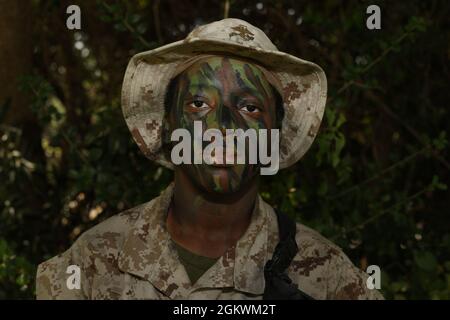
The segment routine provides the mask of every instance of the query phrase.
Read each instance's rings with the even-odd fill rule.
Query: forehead
[[[206,82],[210,81],[213,82],[217,81],[224,82],[239,82],[240,85],[247,83],[247,86],[253,82],[258,81],[268,83],[263,72],[261,70],[256,64],[236,58],[219,56],[213,56],[200,59],[187,68],[183,73],[185,75],[191,80],[190,85],[194,84],[198,81]]]

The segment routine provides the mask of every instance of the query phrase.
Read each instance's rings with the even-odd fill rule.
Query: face
[[[225,140],[225,129],[241,129],[246,130],[253,127],[257,133],[259,129],[271,129],[275,127],[276,115],[276,98],[272,87],[266,79],[262,71],[254,64],[228,57],[215,56],[203,58],[197,61],[176,78],[171,91],[171,101],[169,117],[170,130],[181,128],[187,129],[194,138],[194,121],[201,121],[203,132],[209,129],[218,129],[222,132]],[[247,164],[219,165],[215,164],[209,165],[202,160],[202,164],[183,164],[177,167],[176,170],[183,170],[194,183],[206,192],[225,193],[230,193],[238,191],[245,186],[259,174],[259,164]],[[211,142],[203,142],[203,148]]]

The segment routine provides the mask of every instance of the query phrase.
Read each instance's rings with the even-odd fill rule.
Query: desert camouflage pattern
[[[168,84],[186,60],[202,54],[230,55],[249,59],[269,70],[279,81],[284,103],[285,114],[280,135],[280,169],[288,167],[301,158],[310,147],[318,132],[326,104],[327,84],[325,73],[318,65],[279,51],[263,31],[242,20],[230,18],[197,27],[184,39],[153,50],[140,53],[132,57],[126,71],[122,88],[122,108],[125,119],[135,141],[143,153],[149,158],[171,169],[173,165],[162,150],[164,107],[164,98]]]
[[[81,235],[69,250],[39,265],[37,273],[37,287],[36,291],[38,299],[262,299],[265,284],[263,271],[266,261],[271,258],[275,247],[278,242],[278,229],[276,215],[273,209],[259,197],[256,204],[249,227],[239,241],[232,247],[192,285],[186,272],[178,257],[165,225],[166,216],[173,194],[172,184],[158,198],[112,217]],[[339,248],[311,229],[298,223],[296,239],[299,251],[288,270],[289,277],[306,293],[316,299],[384,299],[377,290],[369,290],[366,286],[367,274],[356,268]],[[69,290],[65,282],[69,276],[66,272],[68,265],[78,265],[81,271],[81,288]]]

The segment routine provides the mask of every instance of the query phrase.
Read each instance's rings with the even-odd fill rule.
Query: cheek
[[[171,110],[170,115],[171,124],[173,124],[175,129],[176,128],[179,127],[179,126],[182,122],[183,112],[178,105],[173,105]]]
[[[185,112],[182,106],[178,106],[175,111],[172,115],[171,119],[171,123],[173,123],[173,129],[181,128],[190,130],[193,129],[193,121],[197,120],[196,119],[192,119],[190,115],[190,114]]]
[[[255,117],[241,113],[238,112],[238,117],[240,117],[245,122],[248,127],[248,128],[252,128],[257,130],[260,129],[270,129],[274,128],[276,123],[276,119],[275,108],[270,105],[269,106],[265,105],[263,113],[262,111],[259,117]]]
[[[274,100],[270,100],[266,110],[268,111],[266,112],[265,112],[263,118],[262,116],[262,121],[263,121],[266,128],[269,129],[275,128],[276,124],[276,103]]]
[[[264,127],[264,128],[269,129],[273,128],[274,124],[274,120],[273,115],[267,113],[266,112],[262,118],[261,117],[261,122]]]
[[[243,120],[248,128],[254,129],[257,130],[262,129],[266,129],[271,127],[271,116],[264,112],[258,117],[258,118],[247,115],[244,114],[240,116]]]
[[[201,121],[207,117],[209,113],[208,110],[199,111],[195,112],[191,112],[187,110],[184,110],[184,117],[186,122],[189,122],[193,123],[195,121]]]

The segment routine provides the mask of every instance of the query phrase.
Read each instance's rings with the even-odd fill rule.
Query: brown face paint
[[[181,128],[187,129],[194,137],[194,121],[202,121],[204,132],[208,129],[220,129],[224,134],[224,142],[226,129],[268,129],[274,128],[276,119],[276,100],[272,87],[266,79],[263,72],[254,64],[244,61],[228,57],[212,56],[197,61],[174,79],[173,94],[171,107],[169,116],[170,130]],[[184,164],[179,167],[199,186],[206,192],[228,193],[237,191],[255,177],[259,171],[259,166],[252,164],[238,164],[227,166],[219,166],[203,164]]]

